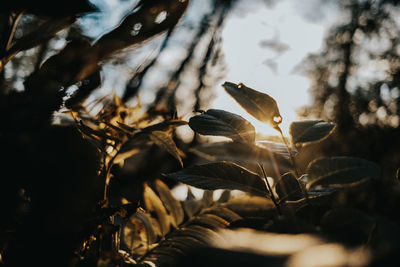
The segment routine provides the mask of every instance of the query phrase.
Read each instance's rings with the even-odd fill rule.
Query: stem
[[[293,153],[291,146],[289,144],[284,136],[282,131],[280,127],[278,125],[274,127],[280,134],[283,141],[288,151],[290,159],[294,169],[296,177],[299,177],[299,173],[298,170]]]
[[[20,11],[15,17],[12,23],[10,32],[8,40],[5,47],[5,50],[8,51],[11,45],[15,32],[17,25],[24,12],[25,11]]]
[[[299,173],[291,147],[284,136],[282,131],[280,127],[277,124],[274,128],[279,132],[284,143],[287,148],[291,162],[293,166],[297,179],[301,178],[300,177]],[[302,192],[308,204],[311,205],[311,202],[310,204],[308,193],[301,181],[299,181],[299,184],[302,190]]]
[[[270,184],[269,184],[265,170],[262,164],[260,163],[258,163],[259,166],[262,171],[263,175],[263,179],[266,185],[266,186],[270,193],[271,197],[272,200],[276,208],[279,215],[282,215],[279,205],[274,195]]]

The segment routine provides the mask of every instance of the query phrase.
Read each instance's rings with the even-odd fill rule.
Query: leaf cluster
[[[166,174],[167,177],[205,190],[215,190],[219,189],[244,191],[251,195],[260,195],[272,200],[275,208],[273,212],[273,223],[264,220],[261,224],[263,230],[289,232],[296,231],[304,233],[310,231],[345,244],[360,245],[365,241],[372,251],[370,255],[365,255],[366,264],[372,261],[380,261],[383,252],[375,247],[377,243],[384,242],[384,237],[373,232],[377,224],[394,230],[387,222],[367,213],[366,205],[361,209],[353,207],[351,203],[342,199],[354,190],[365,190],[365,185],[382,184],[381,179],[380,167],[375,163],[359,158],[347,156],[339,156],[316,158],[309,162],[304,174],[296,165],[296,160],[302,153],[304,147],[322,142],[335,130],[335,124],[319,120],[306,120],[293,122],[290,126],[290,144],[284,137],[279,125],[282,120],[276,103],[272,97],[242,85],[228,82],[223,85],[231,96],[247,111],[258,119],[268,123],[282,135],[282,143],[259,141],[254,138],[254,127],[242,117],[226,111],[212,109],[204,112],[190,119],[189,126],[197,133],[204,135],[223,136],[232,140],[228,142],[220,142],[201,145],[193,149],[194,153],[205,158],[209,163],[191,166],[177,172]],[[228,249],[228,257],[235,257],[235,244],[230,243],[223,249]],[[255,228],[258,223],[247,221],[239,225]],[[358,220],[350,220],[351,213],[357,214]],[[214,257],[215,250],[206,250],[210,257]],[[391,251],[398,247],[390,240]],[[249,250],[257,250],[257,246],[249,245]],[[371,235],[375,236],[373,241],[368,241]],[[383,196],[374,195],[377,199]],[[272,252],[264,251],[267,255]],[[241,239],[235,242],[242,243]],[[238,232],[234,231],[232,237]]]
[[[174,266],[181,257],[187,255],[192,251],[200,248],[210,246],[212,241],[219,236],[218,230],[229,226],[250,216],[260,216],[260,212],[267,217],[271,215],[272,203],[265,198],[253,197],[246,197],[229,200],[229,191],[224,191],[217,201],[213,201],[213,192],[205,190],[201,199],[196,199],[189,190],[186,200],[178,201],[172,194],[168,186],[159,180],[154,182],[154,190],[148,185],[144,184],[144,209],[131,216],[123,230],[123,241],[137,264],[150,262],[158,266]]]

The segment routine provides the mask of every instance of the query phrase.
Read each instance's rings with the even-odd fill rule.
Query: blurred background
[[[239,82],[271,95],[276,99],[283,117],[283,130],[287,133],[290,122],[301,117],[319,117],[332,121],[342,121],[345,125],[349,123],[395,127],[399,126],[398,107],[400,93],[398,87],[398,14],[397,1],[316,0],[300,1],[286,0],[282,1],[266,0],[192,0],[183,18],[173,30],[159,34],[143,43],[125,49],[103,64],[101,72],[102,82],[91,98],[115,92],[128,102],[136,102],[139,96],[143,104],[175,106],[180,117],[189,118],[195,109],[222,108],[241,115],[252,122],[260,133],[274,134],[273,130],[251,118],[223,91],[221,85],[224,81]],[[1,82],[7,84],[6,88],[22,90],[24,78],[45,60],[65,46],[68,38],[85,38],[95,42],[104,34],[116,28],[138,2],[134,0],[91,0],[100,11],[83,15],[70,29],[62,31],[46,44],[20,53],[7,65],[2,73]],[[16,32],[16,38],[22,33],[24,26],[28,27],[35,16],[24,15]],[[346,108],[337,109],[338,103],[345,103]],[[68,89],[72,92],[76,87]]]
[[[304,170],[312,160],[320,156],[355,156],[378,163],[382,169],[382,179],[398,182],[400,162],[400,9],[398,0],[151,0],[95,0],[89,1],[97,10],[85,1],[34,1],[12,0],[4,3],[0,12],[0,144],[6,156],[4,175],[0,189],[0,208],[6,214],[0,230],[7,234],[21,222],[23,232],[15,238],[15,246],[10,249],[11,260],[30,260],[30,256],[20,257],[21,245],[30,249],[40,262],[43,258],[37,241],[57,260],[58,250],[47,245],[62,232],[67,240],[64,245],[68,252],[82,237],[76,238],[69,233],[80,234],[80,228],[87,215],[103,199],[113,205],[139,202],[144,184],[162,177],[161,173],[170,173],[210,159],[200,159],[192,150],[209,139],[196,134],[186,125],[172,130],[184,122],[175,122],[178,117],[186,121],[203,109],[218,108],[241,115],[255,126],[258,134],[257,140],[277,140],[278,132],[252,118],[220,86],[226,81],[240,83],[270,95],[276,100],[283,118],[282,127],[284,134],[288,137],[290,123],[295,120],[316,118],[337,124],[334,133],[319,143],[304,146],[296,159],[299,169]],[[172,135],[168,141],[172,152],[147,140],[134,143],[120,163],[115,162],[115,144],[129,144],[129,138],[151,124]],[[28,209],[19,214],[21,203],[28,203],[35,196],[33,215],[23,222]],[[394,217],[397,198],[387,198],[388,206],[375,205]],[[142,114],[131,124],[128,117],[139,110]],[[246,153],[230,153],[240,160],[246,161]],[[371,203],[376,200],[366,191],[361,195]],[[381,190],[378,199],[387,199],[386,191]],[[286,147],[277,143],[278,147],[286,153]],[[99,174],[99,168],[106,171]]]

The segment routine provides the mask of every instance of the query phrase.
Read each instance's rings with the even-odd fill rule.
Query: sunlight
[[[227,69],[226,75],[220,83],[227,81],[238,83],[242,82],[249,87],[270,95],[277,101],[282,118],[281,128],[285,136],[287,136],[290,123],[297,119],[296,110],[311,102],[308,92],[310,85],[308,78],[296,73],[296,67],[308,53],[318,51],[321,47],[326,26],[321,23],[312,23],[306,20],[297,10],[293,1],[281,1],[271,8],[266,5],[259,5],[258,9],[246,13],[245,3],[239,3],[232,15],[227,20],[226,25],[222,33],[223,37],[223,48]],[[216,97],[212,105],[213,108],[220,108],[240,115],[251,122],[259,133],[266,135],[279,135],[276,131],[269,126],[256,120],[248,114],[219,86],[216,90]],[[305,35],[313,38],[304,38]]]
[[[322,243],[321,239],[318,238],[311,235],[303,234],[287,234],[265,233],[261,234],[252,230],[243,229],[239,230],[223,230],[219,231],[220,237],[215,240],[214,245],[220,248],[243,251],[250,251],[261,254],[270,255],[289,255],[300,251],[308,247],[315,246]],[[257,247],[253,245],[257,243]]]

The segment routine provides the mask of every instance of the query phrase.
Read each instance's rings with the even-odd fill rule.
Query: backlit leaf
[[[157,235],[159,235],[159,229],[158,222],[151,218],[146,214],[142,212],[136,212],[130,219],[124,229],[124,240],[127,246],[133,251],[133,250],[137,253],[144,253],[148,250],[150,245],[156,241]]]
[[[206,207],[211,206],[214,201],[213,200],[213,195],[214,191],[210,190],[204,190],[203,194],[202,201]]]
[[[168,174],[166,176],[178,181],[203,189],[211,190],[222,189],[236,189],[264,196],[267,195],[265,185],[261,178],[256,174],[247,170],[244,168],[236,164],[228,162],[217,162],[215,163],[211,163],[189,167],[177,172]]]
[[[267,149],[288,159],[290,158],[290,153],[289,155],[288,149],[285,144],[276,142],[263,140],[264,141],[257,141],[256,144],[260,147],[266,148]],[[292,154],[295,155],[297,154],[297,151],[294,147],[292,150]]]
[[[170,214],[171,214],[172,220],[173,225],[176,227],[182,223],[184,218],[184,212],[180,202],[176,199],[173,196],[168,186],[161,181],[162,180],[158,180],[155,182],[155,186],[160,198],[164,204],[164,205]]]
[[[214,142],[216,143],[204,144],[197,146],[190,151],[193,153],[210,161],[231,161],[240,164],[255,164],[262,163],[266,170],[266,173],[270,176],[276,175],[276,171],[280,172],[278,176],[291,170],[292,167],[289,159],[279,154],[259,146],[235,142]]]
[[[224,136],[230,138],[235,141],[254,143],[255,139],[255,129],[253,125],[249,122],[240,116],[223,110],[211,109],[202,114],[192,117],[189,121],[189,125],[193,131],[205,135]]]
[[[275,186],[275,188],[276,192],[281,200],[297,200],[303,198],[301,187],[298,180],[297,179],[291,172],[284,174],[277,182]]]
[[[318,185],[337,185],[353,183],[367,178],[372,179],[378,179],[380,175],[380,170],[379,166],[372,162],[363,159],[351,157],[332,157],[330,158],[323,158],[317,159],[311,162],[307,169],[308,177],[307,188]]]
[[[167,131],[167,132],[177,127],[182,125],[186,125],[187,123],[188,122],[184,121],[178,119],[174,119],[176,120],[171,120],[165,121],[155,124],[154,124],[142,129],[141,131],[145,133],[156,131]]]
[[[234,222],[255,217],[271,219],[270,215],[277,215],[273,206],[272,201],[264,197],[242,196],[222,204],[214,202],[211,207],[205,208],[202,199],[197,203],[202,203],[199,211],[193,216],[185,216],[186,221],[176,228],[171,230],[168,234],[162,238],[155,241],[160,243],[145,243],[148,239],[145,232],[145,228],[142,223],[141,239],[138,237],[133,245],[134,249],[130,252],[134,255],[138,257],[138,263],[160,266],[175,266],[181,255],[188,256],[196,249],[210,245],[210,241],[218,239],[220,230],[228,227]],[[132,228],[128,228],[129,232],[125,229],[124,241],[131,241],[132,237],[126,235],[127,234],[136,235]],[[193,196],[189,195],[187,200],[182,202],[194,201]],[[146,214],[147,221],[153,218]],[[131,243],[127,245],[131,248]],[[156,220],[155,224],[159,225]]]
[[[165,1],[146,1],[146,4],[142,5],[141,4],[137,5],[135,9],[126,16],[119,26],[103,36],[95,43],[94,47],[98,52],[102,59],[106,59],[114,53],[120,50],[141,42],[165,31],[173,28],[184,14],[189,1],[173,0],[167,0]],[[157,21],[157,17],[163,14],[168,14],[163,21]]]
[[[271,218],[276,216],[276,208],[271,200],[271,199],[263,197],[257,196],[244,196],[246,197],[234,198],[226,203],[222,204],[221,206],[226,208],[234,212],[242,217],[252,217],[250,218],[259,217],[266,217]]]
[[[231,191],[228,190],[224,190],[221,195],[217,201],[217,202],[222,203],[227,202],[231,197]]]
[[[154,131],[149,135],[151,140],[156,144],[164,149],[179,161],[180,165],[183,167],[183,163],[180,154],[176,145],[172,138],[168,133],[161,131]]]
[[[202,214],[213,214],[219,217],[224,219],[229,222],[233,222],[242,219],[242,217],[231,210],[227,208],[220,206],[216,206],[218,207],[214,207],[206,209],[202,211]]]
[[[13,44],[6,54],[7,61],[15,55],[20,52],[34,47],[40,44],[44,43],[55,36],[58,32],[74,23],[76,21],[76,17],[67,16],[65,17],[58,17],[50,18],[46,21],[37,27],[36,29],[17,40],[14,45]]]
[[[143,192],[144,203],[146,207],[146,210],[150,212],[155,214],[160,225],[162,235],[163,234],[164,235],[169,232],[170,228],[170,218],[161,200],[160,199],[150,187],[146,184],[144,184],[144,194]]]
[[[276,101],[270,96],[268,94],[262,93],[246,86],[242,83],[237,84],[229,82],[225,82],[223,86],[228,93],[249,113],[257,119],[263,122],[266,122],[273,126],[276,126],[280,124],[282,120]]]
[[[229,226],[229,222],[222,218],[213,214],[202,214],[201,216],[197,216],[191,220],[190,221],[187,225],[191,226],[192,225],[197,225],[209,228],[215,230],[219,228],[225,228]]]
[[[185,201],[181,202],[185,212],[189,218],[190,218],[196,214],[203,208],[204,202],[201,200],[197,200],[194,195],[190,187],[188,187],[188,189],[187,196]]]
[[[184,201],[181,203],[184,210],[188,217],[191,217],[198,213],[203,207],[203,203],[199,200],[193,199],[189,199],[185,201]]]
[[[306,120],[302,121],[298,121],[294,122],[290,125],[290,133],[292,140],[293,144],[309,142],[317,141],[322,139],[326,137],[331,133],[335,126],[335,124],[326,122],[322,120]]]

